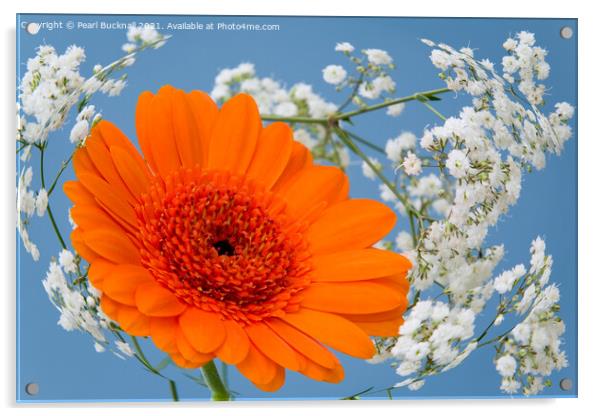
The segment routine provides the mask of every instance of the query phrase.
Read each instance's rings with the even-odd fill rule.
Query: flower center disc
[[[308,286],[307,245],[302,236],[303,226],[286,215],[285,206],[268,191],[256,184],[225,172],[202,171],[198,168],[178,171],[165,180],[157,178],[137,209],[140,234],[142,263],[159,283],[173,292],[183,301],[205,310],[219,312],[227,317],[246,322],[259,320],[280,313],[297,309],[300,299],[299,292]]]

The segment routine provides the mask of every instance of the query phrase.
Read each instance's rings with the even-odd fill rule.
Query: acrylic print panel
[[[577,396],[576,34],[576,19],[496,19],[50,15],[17,15],[17,102],[18,271],[17,398],[20,402],[221,400],[486,398],[571,397]]]

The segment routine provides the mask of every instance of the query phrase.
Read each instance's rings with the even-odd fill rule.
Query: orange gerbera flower
[[[235,366],[261,390],[272,391],[283,385],[285,368],[321,381],[337,382],[343,379],[343,368],[327,346],[355,357],[370,358],[375,351],[369,336],[396,336],[407,302],[409,261],[398,254],[370,247],[393,229],[396,216],[387,206],[372,200],[348,198],[349,183],[345,174],[339,168],[315,165],[308,149],[293,140],[290,128],[282,122],[263,127],[254,99],[241,93],[219,107],[201,91],[186,93],[166,85],[155,95],[146,91],[140,96],[136,112],[136,130],[144,158],[125,135],[109,121],[100,121],[73,160],[77,180],[65,184],[65,191],[74,204],[71,214],[77,227],[72,234],[73,247],[90,263],[89,276],[91,284],[102,292],[101,309],[132,336],[148,336],[181,367],[199,368],[215,357]]]

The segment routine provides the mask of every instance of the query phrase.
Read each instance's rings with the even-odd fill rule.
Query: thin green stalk
[[[261,118],[265,121],[278,121],[294,123],[299,123],[320,124],[327,125],[337,121],[350,119],[351,117],[385,108],[396,104],[428,98],[451,91],[449,88],[438,88],[440,89],[435,89],[416,93],[411,95],[390,100],[377,104],[360,108],[349,112],[335,114],[328,118],[318,118],[297,116],[295,117],[287,117],[272,115],[262,115]]]
[[[355,140],[369,147],[374,150],[380,152],[378,153],[386,154],[385,150],[381,147],[376,145],[365,139],[351,132],[346,130],[347,134]]]
[[[357,80],[350,96],[338,107],[337,112],[340,112],[344,110],[352,101],[355,96],[356,96],[360,86],[362,83],[364,78],[364,74],[361,74],[358,80]]]
[[[48,195],[50,196],[55,188],[62,174],[69,165],[74,155],[74,153],[72,153],[69,158],[65,161],[63,163],[60,170],[59,171],[55,177],[49,189],[48,190]]]
[[[325,118],[300,117],[287,117],[272,115],[262,115],[261,118],[265,121],[278,121],[294,123],[322,124],[324,125],[328,124],[328,120]]]
[[[202,375],[205,380],[207,385],[210,389],[212,393],[211,397],[213,401],[229,401],[231,397],[229,392],[224,385],[220,377],[217,369],[213,360],[211,360],[201,368]]]
[[[50,220],[55,233],[63,249],[66,249],[67,247],[63,238],[60,232],[57,224],[51,209],[50,203],[48,200],[47,208],[48,216]],[[44,166],[44,156],[46,147],[45,145],[39,148],[41,153],[40,156],[40,173],[42,188],[46,189],[45,181]]]
[[[440,119],[443,121],[446,121],[447,119],[444,115],[434,108],[432,105],[425,101],[420,100],[421,103],[425,106],[432,112]]]
[[[352,111],[345,113],[340,114],[333,117],[336,120],[344,120],[358,115],[377,110],[396,104],[403,103],[420,99],[420,97],[426,97],[426,98],[451,91],[449,88],[441,88],[417,93],[407,96],[391,100],[381,103],[370,106],[365,107]]]

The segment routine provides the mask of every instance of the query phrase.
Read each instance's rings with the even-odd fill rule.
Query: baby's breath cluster
[[[424,385],[424,378],[436,374],[447,371],[459,365],[476,348],[477,343],[471,339],[474,333],[475,314],[471,309],[459,307],[450,307],[449,303],[429,299],[417,302],[406,317],[406,321],[400,329],[400,336],[394,341],[390,341],[389,353],[399,363],[396,370],[397,374],[407,378],[396,384],[396,388],[407,386],[411,389],[416,390]]]
[[[107,317],[100,307],[100,294],[93,286],[89,285],[86,277],[81,271],[80,264],[81,258],[69,250],[63,249],[59,254],[58,258],[52,258],[46,276],[42,283],[45,290],[54,306],[59,310],[60,314],[57,324],[67,331],[80,330],[92,336],[95,350],[100,353],[108,349],[121,358],[130,357],[134,354],[129,344],[125,341],[116,324]],[[111,338],[115,338],[112,345]]]
[[[392,58],[386,50],[372,48],[360,50],[357,54],[354,46],[347,42],[343,42],[336,45],[335,51],[343,53],[349,60],[354,72],[350,76],[343,66],[337,65],[328,65],[323,70],[324,80],[329,83],[337,85],[337,90],[341,91],[346,88],[351,88],[352,92],[351,99],[354,103],[361,106],[366,104],[366,100],[375,100],[379,98],[385,97],[395,92],[396,84],[392,77],[390,76],[389,71],[395,68]]]
[[[512,296],[497,308],[503,311],[507,310],[518,317],[519,323],[501,337],[496,348],[495,365],[502,378],[501,390],[507,393],[516,393],[520,391],[527,396],[539,393],[546,386],[552,385],[548,378],[554,370],[559,370],[568,366],[566,355],[562,348],[561,336],[565,333],[565,325],[558,315],[560,295],[558,287],[549,283],[553,258],[545,253],[545,242],[539,237],[532,243],[530,268],[527,273],[523,265],[516,266],[525,277],[520,278],[514,272],[511,277],[499,276],[496,281],[504,280],[504,284],[498,284],[496,290],[501,293],[506,293],[509,285]]]
[[[539,82],[547,78],[551,67],[545,62],[546,51],[536,45],[533,34],[522,32],[503,43],[508,54],[502,61],[503,75],[499,76],[489,60],[477,61],[471,48],[463,48],[458,51],[447,45],[422,41],[433,48],[431,58],[450,90],[465,93],[472,97],[472,105],[462,108],[457,116],[445,117],[436,111],[427,99],[428,106],[443,122],[425,130],[418,144],[402,136],[389,140],[385,149],[388,160],[405,173],[394,179],[401,193],[408,196],[411,207],[410,218],[417,226],[415,238],[403,230],[397,237],[395,246],[413,260],[414,266],[410,276],[416,302],[411,309],[396,341],[389,340],[377,342],[382,354],[389,354],[398,364],[398,374],[413,376],[397,385],[413,387],[423,384],[424,378],[454,367],[434,358],[435,344],[430,334],[440,320],[427,319],[424,309],[434,313],[434,304],[421,301],[420,293],[438,286],[449,301],[444,304],[451,311],[471,311],[473,317],[480,315],[490,299],[499,299],[495,316],[483,334],[473,337],[473,328],[467,328],[460,337],[450,338],[449,345],[455,345],[455,354],[468,353],[480,345],[494,344],[497,352],[496,367],[503,377],[502,390],[509,393],[537,394],[546,383],[541,380],[554,370],[566,366],[566,357],[559,347],[564,325],[557,314],[559,291],[555,285],[547,285],[553,260],[543,254],[545,243],[538,237],[532,244],[531,270],[519,265],[492,277],[504,254],[504,245],[486,245],[487,234],[519,199],[524,172],[545,167],[546,153],[559,153],[572,134],[568,122],[574,113],[573,107],[565,102],[555,104],[555,110],[546,116],[543,112],[545,86]],[[507,315],[513,313],[519,322],[512,331],[489,340],[483,339],[490,329],[500,326]],[[408,211],[388,187],[381,187],[381,197],[407,215]],[[416,343],[422,345],[420,360],[410,358]],[[540,299],[542,307],[533,307],[536,298]],[[417,327],[417,316],[425,317]]]

